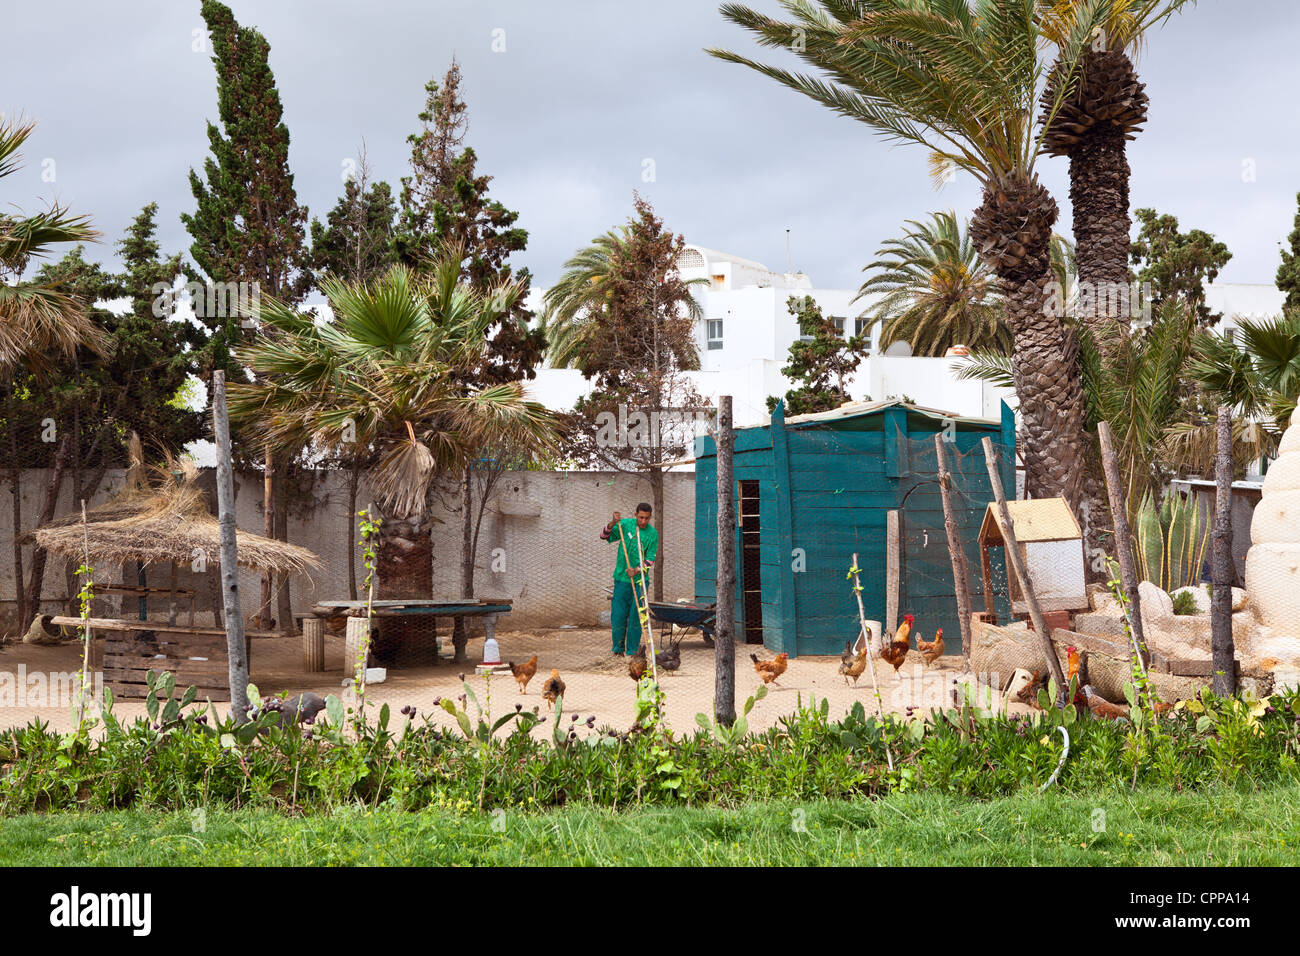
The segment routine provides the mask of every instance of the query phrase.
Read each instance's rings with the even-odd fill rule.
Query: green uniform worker
[[[601,533],[601,539],[612,543],[618,549],[613,577],[615,582],[611,610],[612,653],[634,655],[639,648],[642,630],[637,604],[637,594],[633,589],[633,579],[637,582],[637,591],[644,597],[645,578],[636,565],[640,555],[644,557],[644,570],[648,573],[657,557],[658,533],[649,523],[652,512],[651,504],[641,503],[636,506],[635,519],[621,519],[621,512],[614,512],[612,520]],[[632,562],[630,577],[627,560]],[[638,533],[640,538],[640,553],[637,541]]]

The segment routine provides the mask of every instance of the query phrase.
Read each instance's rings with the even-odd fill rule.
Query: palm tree
[[[952,346],[962,344],[974,349],[1012,353],[1013,338],[994,287],[995,277],[977,255],[974,246],[953,212],[938,212],[925,222],[909,220],[903,237],[887,240],[876,253],[879,258],[862,269],[873,275],[861,285],[855,301],[876,294],[884,296],[860,315],[871,323],[884,322],[879,345],[884,349],[898,341],[908,342],[914,355],[941,356]]]
[[[1300,400],[1300,310],[1285,310],[1282,316],[1260,321],[1242,321],[1239,326],[1241,345],[1206,330],[1196,334],[1186,372],[1201,390],[1208,413],[1171,430],[1170,443],[1193,470],[1206,474],[1212,466],[1215,449],[1213,410],[1223,404],[1233,409],[1235,461],[1253,461],[1277,454],[1278,444]]]
[[[1182,374],[1191,356],[1196,315],[1176,300],[1169,300],[1142,333],[1122,334],[1118,319],[1107,315],[1101,323],[1075,325],[1090,429],[1101,421],[1109,421],[1121,475],[1125,476],[1127,505],[1131,513],[1149,491],[1159,496],[1168,478],[1182,470],[1183,462],[1170,440],[1185,416],[1182,399]],[[1011,364],[1006,356],[990,351],[978,351],[952,368],[959,378],[976,378],[1009,388],[1011,384]]]
[[[1057,205],[1035,174],[1039,146],[1033,116],[1045,72],[1039,54],[1042,38],[1036,0],[780,0],[793,21],[780,21],[733,2],[722,6],[722,15],[754,33],[760,45],[793,51],[824,74],[819,77],[798,74],[722,50],[708,51],[717,57],[749,67],[892,139],[926,147],[936,173],[959,168],[976,176],[983,189],[983,202],[974,212],[969,232],[980,256],[999,281],[1014,344],[1013,369],[1022,422],[1027,493],[1035,497],[1063,495],[1076,506],[1082,498],[1088,440],[1077,348],[1058,310],[1045,309],[1052,229],[1058,215]],[[1068,75],[1101,17],[1107,0],[1089,0],[1059,39],[1061,67]]]
[[[564,270],[558,282],[545,293],[543,314],[539,326],[546,337],[550,362],[556,368],[581,367],[583,356],[598,328],[597,318],[607,307],[608,288],[617,251],[626,239],[626,227],[620,227],[595,238],[564,263]]]
[[[1063,51],[1042,94],[1043,151],[1052,156],[1069,156],[1070,193],[1080,281],[1091,289],[1119,293],[1119,303],[1128,299],[1130,242],[1129,191],[1130,170],[1126,156],[1126,141],[1134,138],[1147,118],[1148,99],[1129,55],[1139,49],[1147,32],[1182,8],[1189,0],[1110,0],[1102,22],[1096,26],[1092,42],[1075,65],[1071,56],[1079,17],[1093,21],[1093,3],[1082,0],[1043,0],[1042,31]],[[1090,322],[1107,318],[1094,307],[1080,317]],[[1129,328],[1128,313],[1115,315],[1123,332]],[[1104,295],[1093,295],[1087,301],[1117,301]]]
[[[557,283],[544,295],[544,310],[540,326],[547,338],[549,359],[554,368],[577,367],[587,375],[590,369],[588,360],[599,347],[604,329],[601,318],[608,313],[613,283],[626,269],[630,230],[626,225],[599,236],[564,263],[564,271]],[[700,301],[692,294],[674,296],[671,301],[659,301],[654,315],[646,316],[647,322],[656,323],[671,317],[685,317],[696,323],[704,317]],[[698,369],[699,355],[689,348],[676,348],[671,358],[682,369]],[[683,282],[686,288],[708,283],[702,278]],[[688,345],[679,336],[665,339],[671,345]]]
[[[373,455],[366,475],[383,515],[377,550],[379,594],[391,598],[432,596],[429,494],[437,476],[462,469],[485,444],[503,444],[525,454],[550,448],[555,440],[555,420],[540,404],[525,400],[519,382],[477,389],[462,384],[484,352],[486,330],[517,303],[521,287],[513,280],[482,293],[460,280],[461,250],[447,249],[425,277],[398,266],[372,282],[349,283],[330,278],[321,283],[335,316],[324,324],[278,300],[263,298],[257,318],[271,332],[239,352],[239,359],[255,373],[256,382],[230,387],[231,420],[259,429],[259,437],[281,451],[311,447],[333,452],[354,445]]]
[[[48,284],[21,281],[21,277],[31,259],[45,255],[49,246],[57,243],[95,241],[99,234],[89,226],[89,217],[69,215],[67,208],[54,203],[47,211],[27,217],[0,212],[0,372],[9,372],[22,363],[40,367],[52,359],[72,354],[81,345],[100,352],[105,346],[105,339],[87,313],[86,304]],[[20,119],[7,121],[0,117],[0,179],[19,170],[18,151],[35,129],[35,123]]]

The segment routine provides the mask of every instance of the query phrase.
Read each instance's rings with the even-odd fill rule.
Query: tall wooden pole
[[[226,634],[232,714],[239,723],[247,722],[249,672],[246,651],[244,625],[238,583],[237,547],[232,459],[224,371],[216,370],[213,375],[213,420],[217,451],[216,480],[220,534],[222,590]]]
[[[1218,410],[1216,469],[1216,490],[1212,545],[1212,632],[1213,692],[1220,697],[1230,696],[1236,689],[1235,650],[1232,629],[1232,586],[1234,579],[1231,551],[1231,489],[1233,473],[1232,426],[1229,408],[1221,406]]]
[[[1129,603],[1131,631],[1143,668],[1149,667],[1150,657],[1144,637],[1137,572],[1132,553],[1132,539],[1124,493],[1124,487],[1112,441],[1109,422],[1098,422],[1098,434],[1103,465],[1107,486],[1114,533],[1114,546],[1120,567],[1121,583]]]
[[[1002,521],[1002,527],[1006,556],[1017,577],[1029,607],[1031,620],[1038,635],[1045,658],[1061,695],[1066,692],[1067,683],[1049,633],[1030,578],[1018,545],[999,473],[999,462],[990,438],[986,437],[981,441],[991,485]]]
[[[935,435],[935,443],[944,520],[953,571],[965,669],[970,670],[971,639],[970,628],[971,607],[969,589],[969,570],[966,555],[957,526],[950,485],[951,477],[949,470],[943,432]]]
[[[736,525],[733,476],[734,440],[731,395],[718,397],[717,427],[715,433],[716,458],[717,524],[717,561],[715,637],[715,718],[719,724],[730,727],[735,722],[735,590],[736,584],[735,545]]]

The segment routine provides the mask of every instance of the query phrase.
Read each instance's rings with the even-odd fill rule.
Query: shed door
[[[763,644],[762,599],[762,586],[760,564],[759,480],[741,480],[739,484],[739,514],[740,530],[741,576],[743,599],[743,623],[745,644]]]

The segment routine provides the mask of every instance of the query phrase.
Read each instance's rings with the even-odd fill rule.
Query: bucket
[[[871,636],[873,650],[881,647],[883,634],[882,626],[879,621],[867,620],[866,624]],[[854,643],[852,648],[855,653],[861,651],[863,644],[863,635],[859,633],[858,638]]]

